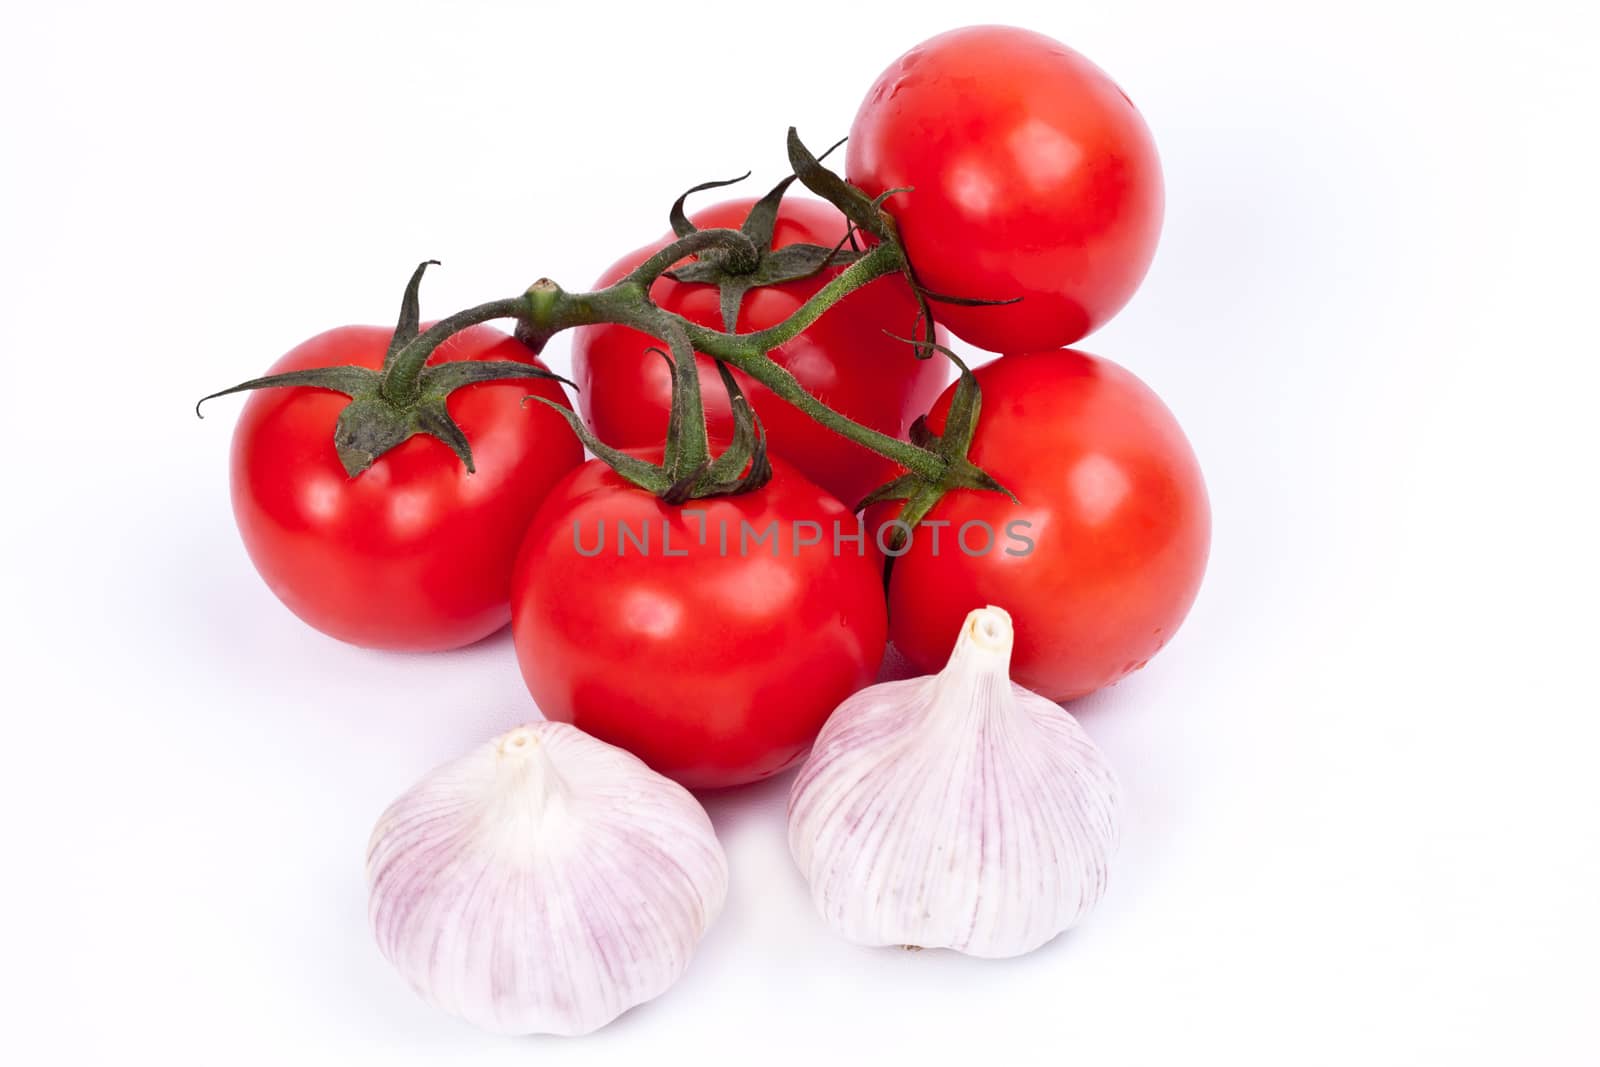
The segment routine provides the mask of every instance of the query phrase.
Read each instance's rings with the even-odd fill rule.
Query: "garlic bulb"
[[[969,613],[947,665],[940,674],[871,686],[847,699],[828,720],[794,785],[789,802],[789,845],[824,919],[847,939],[861,944],[948,948],[979,957],[1010,957],[1033,950],[1075,924],[1101,898],[1116,837],[1117,783],[1098,749],[1066,710],[1008,680],[1013,633],[1008,613],[990,606]]]
[[[705,812],[689,792],[622,750],[594,739],[567,723],[542,722],[519,727],[423,778],[384,812],[372,836],[367,862],[371,921],[381,951],[426,1000],[489,1031],[576,1035],[596,1030],[629,1008],[660,995],[683,973],[698,942],[725,902],[728,880],[726,860]]]

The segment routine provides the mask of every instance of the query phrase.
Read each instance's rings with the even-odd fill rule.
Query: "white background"
[[[1128,364],[1160,392],[1192,435],[1213,495],[1216,545],[1203,594],[1180,637],[1140,675],[1072,707],[1121,770],[1128,791],[1123,849],[1106,902],[1080,931],[1012,963],[852,948],[818,922],[783,844],[785,780],[706,801],[732,861],[731,903],[677,988],[589,1039],[493,1039],[431,1011],[383,963],[365,926],[364,844],[378,811],[428,768],[532,714],[504,634],[458,654],[411,658],[346,648],[300,625],[258,582],[233,531],[225,476],[233,400],[194,420],[196,396],[258,373],[292,344],[335,323],[390,321],[411,266],[433,256],[423,310],[435,315],[517,290],[544,273],[581,287],[617,255],[664,231],[666,204],[686,185],[755,167],[761,188],[780,174],[788,123],[821,145],[842,134],[877,71],[918,40],[973,19],[968,4],[698,4],[636,12],[586,5],[12,4],[3,17],[3,264],[5,737],[1,740],[0,1059],[31,1064],[98,1054],[173,1063],[1065,1062],[1070,1063],[1594,1063],[1600,1055],[1600,799],[1595,672],[1597,569],[1595,39],[1572,4],[985,3],[981,16],[1052,32],[1111,71],[1148,117],[1165,162],[1169,211],[1158,260],[1137,299],[1084,347]]]

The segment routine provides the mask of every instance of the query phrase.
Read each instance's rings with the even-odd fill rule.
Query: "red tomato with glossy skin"
[[[1131,297],[1153,259],[1163,213],[1163,185],[1154,142],[1141,116],[1118,86],[1087,59],[1051,38],[1013,27],[979,26],[944,33],[907,52],[881,75],[861,105],[848,140],[847,171],[850,181],[874,196],[892,188],[913,187],[887,201],[920,282],[933,291],[965,297],[1023,300],[1004,307],[937,306],[940,319],[954,334],[979,347],[1003,353],[1068,345],[1107,322]]]
[[[911,346],[884,335],[884,330],[910,337],[918,307],[902,278],[886,277],[848,295],[799,336],[771,353],[814,395],[857,422],[902,439],[913,420],[925,412],[950,379],[949,363],[941,358],[917,360]],[[665,347],[661,342],[619,325],[578,328],[573,341],[573,375],[579,387],[578,407],[588,425],[608,444],[626,449],[659,445],[665,438],[671,394],[670,369],[648,346]],[[794,463],[808,478],[852,505],[895,474],[892,463],[819,425],[740,371],[734,374],[766,429],[770,450]],[[832,247],[845,234],[845,218],[823,201],[790,197],[782,201],[772,247],[804,242]],[[742,333],[778,325],[840,270],[832,267],[808,279],[753,289],[745,296],[737,326]],[[719,293],[712,285],[680,283],[663,277],[651,289],[657,305],[707,327],[721,329]],[[710,357],[697,356],[708,427],[714,437],[730,439],[733,427],[726,391]],[[720,203],[690,217],[701,228],[739,228],[754,201],[746,199]],[[666,238],[620,259],[597,282],[598,288],[612,284],[670,241]]]
[[[1011,673],[1015,681],[1053,700],[1072,699],[1110,684],[1140,667],[1171,638],[1197,595],[1209,551],[1210,511],[1201,473],[1188,441],[1162,401],[1134,375],[1113,363],[1075,350],[1008,355],[974,371],[982,390],[982,407],[969,458],[1016,494],[1019,505],[997,493],[957,490],[943,498],[927,518],[944,524],[935,553],[934,529],[918,526],[904,555],[894,561],[889,590],[892,641],[913,663],[930,672],[943,664],[968,610],[992,603],[1011,612],[1017,634]],[[954,389],[938,402],[928,420],[934,432],[942,432]]]
[[[841,541],[836,555],[833,526],[846,536],[858,532],[857,520],[838,500],[777,458],[771,482],[758,491],[671,506],[630,485],[598,460],[587,463],[552,490],[529,530],[513,583],[513,635],[524,679],[542,713],[633,752],[655,769],[695,789],[733,786],[774,775],[803,757],[829,714],[847,696],[873,681],[885,648],[886,622],[880,575],[861,544]],[[772,537],[756,540],[771,525]]]
[[[351,479],[340,464],[333,442],[335,423],[348,398],[332,391],[301,387],[261,390],[250,395],[234,432],[231,463],[232,500],[238,526],[251,560],[277,597],[306,623],[340,640],[371,648],[411,651],[447,650],[477,641],[503,627],[509,618],[510,576],[522,535],[548,489],[583,458],[583,449],[559,414],[522,399],[531,393],[569,406],[559,383],[546,378],[473,384],[452,392],[446,406],[469,440],[477,470],[471,475],[443,441],[416,435],[378,458],[369,469]],[[376,326],[345,326],[314,337],[282,356],[270,373],[334,365],[380,368],[394,330]],[[528,347],[489,326],[474,326],[446,340],[428,361],[509,360],[537,363]]]

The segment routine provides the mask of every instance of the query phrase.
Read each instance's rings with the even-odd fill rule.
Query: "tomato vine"
[[[445,411],[444,400],[452,390],[473,382],[554,376],[541,368],[510,362],[426,364],[444,340],[471,326],[497,319],[517,319],[517,337],[537,353],[560,331],[586,325],[618,324],[661,339],[668,347],[659,353],[672,367],[672,405],[663,460],[656,464],[605,444],[571,410],[552,404],[588,448],[630,482],[673,503],[758,489],[770,475],[763,429],[728,368],[738,369],[825,427],[898,464],[906,472],[855,504],[905,498],[905,520],[910,527],[948,490],[961,487],[1006,492],[1000,484],[965,458],[980,406],[979,385],[954,353],[935,342],[933,303],[996,304],[933,293],[919,285],[885,201],[902,189],[870,197],[827,168],[790,128],[787,145],[792,174],[756,203],[742,228],[695,229],[682,210],[687,195],[731,183],[708,181],[681,196],[669,212],[677,238],[614,284],[593,292],[570,292],[544,277],[517,296],[488,302],[450,315],[424,331],[418,331],[418,287],[429,261],[418,266],[407,288],[393,342],[381,371],[333,366],[255,379],[205,397],[278,386],[318,386],[350,395],[335,432],[335,444],[347,472],[356,477],[384,452],[418,432],[439,437],[472,469],[470,444]],[[908,280],[920,310],[910,344],[917,358],[950,357],[961,373],[951,420],[939,439],[916,426],[910,442],[862,425],[818,399],[769,353],[800,334],[844,297],[882,277],[896,274]],[[795,180],[839,209],[847,219],[847,231],[834,248],[801,244],[769,249],[777,203]],[[734,331],[740,301],[748,289],[809,276],[831,265],[844,267],[786,319],[766,329],[741,334]],[[664,275],[720,287],[724,329],[708,328],[658,306],[650,297],[651,284]],[[694,361],[696,351],[714,358],[733,404],[734,439],[719,455],[711,455]]]

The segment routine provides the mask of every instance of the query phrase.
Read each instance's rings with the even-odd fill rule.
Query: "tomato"
[[[935,306],[937,315],[953,333],[979,347],[1000,353],[1048,348],[1073,343],[1109,320],[1131,297],[1152,261],[1162,218],[1163,189],[1156,149],[1143,119],[1120,88],[1084,57],[1048,37],[1013,27],[979,26],[944,33],[907,52],[882,74],[867,95],[851,127],[846,168],[850,180],[871,195],[911,186],[887,201],[920,282],[933,291],[964,297],[1023,300],[1004,307]]]
[[[278,598],[308,625],[339,639],[366,647],[413,651],[441,650],[471,644],[508,622],[510,575],[522,534],[548,488],[582,460],[583,449],[561,417],[543,405],[522,401],[530,393],[568,404],[557,381],[542,379],[479,383],[452,392],[446,406],[470,442],[477,470],[470,474],[446,444],[430,436],[416,435],[378,458],[368,470],[351,478],[341,465],[333,443],[336,418],[350,401],[334,391],[302,387],[269,389],[251,394],[234,432],[231,463],[232,500],[238,526],[251,560]],[[378,369],[394,330],[375,326],[346,326],[319,335],[290,350],[272,369],[273,373],[345,364]],[[476,325],[448,339],[428,361],[495,360],[537,362],[527,347],[493,328]]]
[[[632,486],[599,461],[589,461],[552,490],[529,529],[513,582],[513,635],[525,682],[543,714],[631,751],[656,769],[695,789],[738,785],[776,774],[802,757],[831,711],[847,696],[873,680],[885,647],[886,618],[880,576],[861,542],[843,540],[860,532],[857,520],[844,505],[779,458],[771,481],[760,490],[672,506]]]
[[[1116,364],[1075,350],[1008,355],[976,370],[983,405],[968,457],[1018,496],[1018,504],[997,493],[958,489],[944,496],[926,518],[942,527],[917,527],[906,552],[892,563],[889,593],[892,641],[910,660],[928,672],[942,665],[968,611],[991,603],[1011,612],[1017,633],[1011,671],[1015,681],[1051,699],[1068,700],[1111,684],[1144,664],[1174,634],[1196,596],[1209,550],[1210,512],[1201,473],[1188,442],[1170,412],[1147,386]],[[930,413],[929,428],[942,433],[954,389]]]
[[[903,438],[912,420],[925,412],[950,378],[949,364],[941,358],[916,360],[911,346],[884,334],[912,335],[917,306],[901,277],[882,278],[844,298],[799,336],[770,354],[817,397],[861,424]],[[573,366],[579,409],[589,426],[604,442],[620,448],[652,447],[664,441],[670,401],[670,373],[663,359],[646,349],[663,343],[622,326],[602,325],[578,328],[573,341]],[[810,479],[851,505],[894,475],[893,464],[821,426],[742,373],[735,375],[766,428],[771,451],[792,461]],[[847,224],[837,209],[821,201],[786,196],[779,211],[772,247],[804,242],[831,247],[843,237]],[[769,328],[786,318],[840,269],[832,267],[811,278],[753,289],[745,296],[738,322],[740,333]],[[662,278],[651,288],[656,304],[706,327],[722,328],[718,289]],[[699,356],[699,366],[708,427],[712,435],[726,440],[733,430],[726,392],[710,357]],[[699,228],[739,228],[754,200],[736,200],[715,205],[691,217]],[[666,238],[620,259],[599,279],[598,286],[611,285],[670,241]]]

